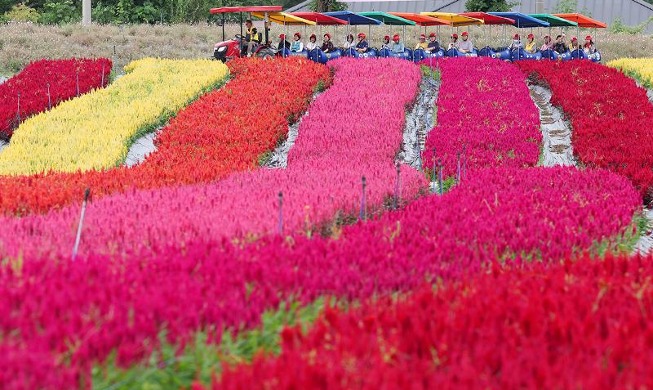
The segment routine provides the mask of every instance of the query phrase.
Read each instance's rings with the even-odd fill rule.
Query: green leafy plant
[[[21,22],[37,22],[39,19],[39,14],[37,10],[28,6],[23,3],[20,3],[13,6],[10,11],[9,11],[4,14],[4,18],[8,21]]]

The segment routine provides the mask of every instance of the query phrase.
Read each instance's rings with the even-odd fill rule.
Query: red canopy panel
[[[467,12],[459,14],[462,15],[483,20],[485,25],[514,25],[514,21],[511,19],[499,16],[497,16],[482,12]]]
[[[387,12],[390,14],[412,21],[421,26],[428,26],[447,25],[451,25],[448,21],[434,17],[412,13],[396,12]]]
[[[331,16],[316,12],[292,12],[291,15],[316,22],[316,24],[321,25],[345,25],[348,23],[342,19],[336,18]]]
[[[241,12],[282,12],[282,6],[244,6],[242,7],[229,7],[211,8],[210,11],[211,14],[236,13]]]
[[[607,25],[604,23],[591,18],[579,13],[571,13],[569,14],[555,14],[553,15],[567,20],[572,21],[577,23],[579,27],[586,28],[607,28]]]

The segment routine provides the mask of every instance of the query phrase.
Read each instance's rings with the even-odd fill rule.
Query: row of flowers
[[[4,336],[0,348],[6,371],[28,388],[74,388],[78,379],[87,383],[93,366],[115,353],[118,364],[125,367],[145,359],[159,344],[159,336],[165,331],[167,341],[182,347],[197,330],[205,331],[213,342],[219,342],[223,328],[239,329],[257,325],[263,311],[277,307],[281,301],[309,302],[320,296],[333,296],[351,301],[413,289],[418,286],[477,273],[494,260],[524,265],[537,258],[546,264],[626,231],[641,199],[627,179],[607,171],[580,171],[573,168],[549,168],[480,170],[444,196],[423,197],[405,210],[344,229],[340,237],[308,239],[301,234],[287,237],[267,237],[249,245],[227,241],[210,241],[209,236],[179,244],[158,242],[158,247],[124,258],[95,255],[71,260],[34,259],[11,263],[0,268],[0,332]],[[183,239],[190,230],[177,225],[177,235]],[[178,224],[172,217],[158,223]],[[154,229],[150,223],[140,229]],[[586,299],[596,300],[596,294]]]
[[[139,252],[141,247],[156,249],[171,242],[183,243],[201,237],[216,239],[220,237],[244,238],[278,232],[280,226],[287,231],[313,227],[323,221],[332,219],[338,213],[357,214],[361,200],[361,177],[367,176],[366,201],[371,205],[380,207],[388,196],[393,196],[395,188],[400,187],[403,198],[413,198],[426,184],[423,175],[409,167],[402,167],[399,187],[394,162],[405,119],[404,110],[415,98],[420,78],[420,69],[409,62],[391,59],[363,63],[350,59],[335,64],[336,78],[332,86],[314,101],[308,114],[299,127],[299,138],[288,156],[288,168],[276,170],[262,169],[233,175],[212,184],[170,187],[153,190],[132,191],[103,198],[90,204],[87,209],[84,231],[80,247],[80,253],[108,253],[118,249],[122,252]],[[38,256],[68,257],[75,235],[75,225],[79,218],[79,206],[75,205],[44,215],[33,215],[18,219],[9,217],[0,218],[3,228],[0,234],[4,255],[31,258]],[[354,106],[357,117],[351,121],[334,117],[334,112],[350,112]],[[279,191],[284,195],[280,208],[278,197]],[[379,115],[379,107],[385,107],[383,115]]]
[[[653,131],[653,107],[648,100],[645,90],[636,86],[635,82],[617,70],[587,61],[575,61],[554,64],[532,61],[522,61],[517,64],[535,82],[544,82],[552,89],[552,104],[559,106],[570,118],[573,130],[572,139],[575,153],[581,163],[588,167],[597,167],[610,169],[629,178],[639,190],[645,202],[653,201]]]
[[[649,282],[653,267],[653,258],[615,258],[610,256],[604,260],[587,257],[554,265],[526,264],[520,268],[507,268],[494,263],[485,274],[433,288],[429,285],[397,300],[386,298],[369,301],[348,312],[329,308],[307,333],[299,327],[287,328],[282,332],[282,353],[277,357],[258,357],[250,364],[229,369],[213,384],[212,389],[298,389],[321,388],[335,389],[480,388],[645,388],[653,385],[650,367],[653,362],[653,325],[649,319],[653,304],[653,285]]]
[[[54,171],[72,172],[105,169],[116,166],[124,161],[130,144],[139,136],[173,115],[186,104],[228,76],[228,68],[219,62],[207,60],[170,60],[149,58],[135,61],[125,67],[127,74],[104,89],[94,91],[79,98],[64,102],[50,111],[36,115],[23,122],[13,135],[11,145],[0,154],[0,175],[26,175]]]
[[[439,62],[436,66],[442,71],[442,82],[437,103],[438,109],[438,124],[428,135],[424,155],[424,167],[433,169],[434,164],[442,164],[444,177],[449,177],[457,174],[459,160],[470,170],[499,166],[512,167],[523,167],[534,166],[538,161],[542,136],[539,129],[539,115],[537,109],[530,98],[528,89],[518,68],[509,63],[483,58],[471,61],[465,58],[457,58]],[[431,64],[425,60],[424,65]]]
[[[653,58],[624,58],[611,61],[607,64],[610,67],[616,68],[628,75],[635,78],[644,86],[649,89],[653,88]]]
[[[299,117],[307,108],[314,90],[320,85],[325,87],[331,84],[331,74],[327,68],[309,61],[292,58],[284,61],[240,60],[230,61],[228,66],[232,78],[224,87],[204,95],[177,114],[156,138],[156,152],[151,154],[140,164],[131,168],[122,167],[101,171],[6,177],[0,177],[0,211],[6,215],[23,215],[44,212],[80,201],[85,188],[91,188],[93,199],[97,200],[109,194],[137,189],[148,189],[218,180],[232,173],[256,168],[259,157],[274,148],[278,141],[287,131],[288,119]],[[285,82],[292,78],[292,83]]]
[[[97,59],[76,59],[40,60],[30,63],[19,73],[0,85],[0,138],[9,139],[20,122],[31,116],[47,110],[65,101],[98,88],[103,88],[108,84],[112,66],[111,60],[104,58]]]

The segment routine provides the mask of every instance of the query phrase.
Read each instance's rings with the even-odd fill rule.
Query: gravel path
[[[570,125],[564,118],[563,112],[558,108],[553,106],[550,102],[552,94],[550,90],[541,86],[535,85],[529,85],[530,95],[540,112],[540,119],[543,138],[542,165],[546,167],[560,166],[576,166],[576,161],[573,155],[573,150],[571,138],[572,130]]]
[[[144,161],[147,156],[157,150],[154,141],[156,137],[162,129],[160,126],[156,131],[146,134],[140,138],[135,141],[131,146],[128,152],[127,157],[125,161],[125,166],[130,167],[134,166]]]
[[[435,103],[438,96],[440,85],[440,81],[430,77],[423,77],[420,86],[420,90],[413,108],[406,115],[406,121],[404,129],[402,147],[397,159],[403,163],[409,165],[418,170],[422,170],[422,161],[421,156],[424,149],[427,134],[433,129],[436,121],[436,110]]]
[[[653,248],[653,208],[648,208],[643,211],[645,215],[648,220],[649,224],[647,231],[643,232],[634,249],[634,254],[639,254],[646,255],[652,252]]]

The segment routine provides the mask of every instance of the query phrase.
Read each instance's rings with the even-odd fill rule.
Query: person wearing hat
[[[540,51],[553,50],[554,46],[550,36],[549,35],[545,35],[544,38],[544,42],[542,46],[540,47]]]
[[[572,51],[579,50],[580,48],[577,37],[573,36],[571,40],[571,46],[570,50]]]
[[[426,50],[428,47],[428,45],[426,41],[426,36],[425,34],[421,34],[419,38],[419,40],[415,47],[415,50]]]
[[[291,45],[291,52],[302,52],[304,48],[304,46],[301,40],[301,34],[297,31],[294,35],[294,40]]]
[[[331,40],[331,35],[327,33],[323,35],[323,45],[322,43],[321,50],[325,53],[329,53],[335,51],[334,46]]]
[[[533,34],[532,33],[527,35],[527,42],[524,49],[528,53],[534,54],[537,50],[536,44],[534,38],[535,38]]]
[[[521,43],[521,38],[519,34],[515,34],[513,37],[512,43],[508,46],[508,50],[512,51],[515,50],[519,50],[519,49],[523,48],[522,41]]]
[[[315,50],[318,46],[316,42],[316,36],[315,34],[311,34],[309,38],[309,42],[306,45],[306,49],[309,51]]]
[[[369,49],[369,45],[367,41],[366,40],[366,34],[362,32],[361,32],[357,35],[358,41],[356,45],[356,51],[360,53],[366,53]]]
[[[403,54],[405,50],[405,45],[401,42],[401,38],[399,34],[395,34],[393,37],[393,43],[391,47],[392,52],[396,54]]]
[[[381,46],[381,50],[385,49],[390,50],[392,50],[392,44],[390,40],[390,36],[389,35],[385,35],[387,36],[384,36],[382,45]]]
[[[466,31],[462,33],[461,38],[462,36],[462,41],[458,42],[458,44],[457,48],[459,52],[466,54],[472,53],[474,49],[474,47],[472,43],[469,39],[469,35],[467,31]]]
[[[454,32],[451,36],[451,41],[448,46],[448,50],[450,50],[458,47],[458,35],[455,33]]]
[[[429,41],[427,46],[426,51],[430,53],[434,53],[440,51],[440,47],[436,34],[432,32],[432,33],[429,34]]]
[[[585,42],[583,46],[583,49],[587,55],[595,54],[597,51],[591,35],[589,35],[585,37]]]
[[[290,49],[291,47],[290,41],[289,43],[286,38],[286,34],[283,33],[279,35],[279,43],[277,47],[278,53],[279,54],[283,55],[282,49],[283,51],[284,47],[286,49]]]
[[[554,46],[554,51],[559,54],[567,53],[570,50],[564,41],[564,36],[561,34],[556,37],[556,42]]]

